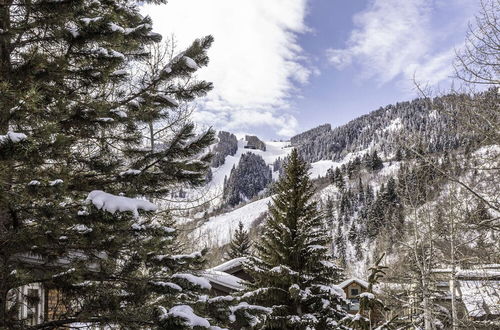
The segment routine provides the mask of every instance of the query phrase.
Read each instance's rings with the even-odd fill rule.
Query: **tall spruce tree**
[[[308,165],[300,159],[295,148],[289,157],[284,174],[276,184],[276,191],[261,238],[255,245],[256,257],[252,257],[247,265],[247,270],[255,279],[243,297],[249,301],[270,308],[271,312],[262,323],[262,329],[343,329],[339,322],[347,313],[341,308],[343,291],[332,284],[339,280],[339,268],[334,264],[326,246],[329,241],[322,218],[318,212],[316,203],[311,201],[314,191],[313,186],[308,176]]]
[[[169,110],[206,93],[213,87],[210,83],[191,79],[185,84],[177,83],[208,63],[206,52],[213,40],[210,36],[198,40],[175,57],[157,73],[138,77],[131,75],[149,55],[147,46],[160,41],[161,36],[153,32],[150,18],[140,14],[135,1],[119,0],[4,0],[0,5],[0,329],[26,328],[30,321],[19,317],[20,286],[39,282],[58,299],[59,309],[48,311],[48,318],[43,318],[37,328],[51,329],[77,322],[98,325],[110,324],[131,329],[140,327],[171,329],[192,328],[194,321],[202,327],[210,327],[209,320],[197,318],[198,292],[209,288],[208,282],[192,274],[204,260],[200,253],[185,255],[178,254],[172,243],[175,235],[166,212],[153,213],[157,206],[143,198],[162,197],[173,183],[197,184],[203,181],[210,158],[203,153],[214,137],[211,129],[196,136],[194,126],[188,122],[162,141],[161,147],[150,149],[144,142],[140,126],[169,116]],[[167,1],[155,0],[146,2],[163,3]]]
[[[243,223],[240,221],[237,228],[234,233],[234,236],[232,240],[229,245],[229,250],[228,250],[226,259],[229,260],[236,258],[250,256],[250,250],[251,244],[248,232],[244,228]]]

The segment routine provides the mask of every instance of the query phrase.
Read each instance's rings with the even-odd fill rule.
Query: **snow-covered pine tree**
[[[263,322],[262,327],[266,329],[343,329],[339,322],[347,313],[341,308],[343,291],[332,283],[338,281],[339,268],[332,262],[330,253],[326,247],[329,239],[315,202],[311,201],[314,190],[308,175],[308,165],[300,159],[295,148],[288,159],[284,174],[276,184],[276,191],[261,238],[254,246],[256,256],[251,258],[246,267],[255,280],[249,287],[243,298],[263,306],[271,308],[272,312]]]
[[[204,151],[214,138],[211,130],[196,136],[193,124],[183,125],[157,149],[145,148],[140,124],[163,119],[179,103],[205,94],[212,86],[209,82],[192,80],[186,85],[175,84],[176,79],[190,76],[199,68],[209,63],[206,52],[213,40],[210,36],[198,40],[174,58],[156,74],[142,76],[140,81],[130,74],[149,56],[146,46],[160,41],[161,36],[153,32],[150,18],[141,16],[135,1],[117,0],[102,1],[88,0],[9,0],[0,2],[0,288],[0,329],[24,328],[28,322],[42,322],[39,328],[53,328],[74,323],[111,324],[128,327],[190,328],[195,321],[207,323],[190,312],[189,302],[198,300],[195,289],[207,289],[209,283],[191,273],[202,263],[202,254],[178,255],[173,247],[174,230],[168,226],[168,213],[151,213],[158,207],[142,197],[161,197],[171,185],[181,182],[195,184],[202,182],[209,160]],[[33,320],[19,319],[18,288],[29,283],[41,283],[62,308],[48,311],[48,318]],[[131,79],[138,84],[125,83]]]
[[[224,188],[224,199],[226,204],[230,206],[234,206],[255,196],[265,189],[272,180],[272,171],[261,156],[253,153],[247,152],[242,155],[237,166],[232,169],[229,177]]]
[[[229,260],[240,257],[245,257],[250,255],[251,244],[248,232],[244,228],[243,223],[240,221],[236,230],[235,230],[233,238],[229,245],[229,250],[227,251],[227,255],[226,259]]]

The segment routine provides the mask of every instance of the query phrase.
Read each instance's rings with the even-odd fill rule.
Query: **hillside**
[[[473,141],[470,137],[453,130],[452,120],[434,110],[422,99],[387,106],[333,129],[328,123],[292,137],[289,142],[277,142],[263,141],[267,151],[248,148],[245,139],[239,139],[234,153],[225,155],[222,165],[211,168],[211,179],[205,188],[213,195],[209,209],[197,213],[197,219],[190,228],[196,228],[190,236],[200,242],[199,247],[207,246],[222,247],[230,241],[239,221],[255,236],[259,231],[258,225],[264,219],[268,204],[271,200],[271,185],[262,189],[258,194],[247,198],[241,192],[241,202],[231,205],[225,202],[224,193],[239,181],[235,176],[243,154],[250,153],[260,156],[272,172],[273,181],[277,179],[285,159],[292,147],[298,148],[300,155],[310,163],[310,177],[315,180],[317,188],[316,197],[327,219],[332,236],[332,251],[349,274],[360,277],[365,275],[376,254],[386,252],[395,260],[399,258],[397,251],[398,241],[393,238],[401,235],[412,224],[407,204],[415,197],[415,207],[420,208],[437,203],[445,197],[450,187],[439,172],[452,168],[465,180],[470,179],[471,173],[468,168],[471,157],[476,159],[481,152],[464,155]],[[415,156],[407,142],[411,140],[432,166]],[[378,157],[380,164],[374,167],[371,157]],[[263,170],[247,173],[251,179]],[[218,153],[225,149],[216,146],[216,159]],[[223,132],[223,140],[232,134]],[[433,100],[434,104],[443,100],[438,98]],[[478,205],[476,200],[470,205]]]

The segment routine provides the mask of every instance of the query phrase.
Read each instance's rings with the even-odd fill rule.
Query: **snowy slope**
[[[211,217],[204,223],[193,231],[190,236],[196,241],[200,242],[204,246],[221,246],[230,242],[232,234],[237,227],[240,220],[243,224],[245,229],[250,229],[257,218],[268,210],[268,204],[271,200],[272,197],[267,197],[243,206],[232,211],[221,215]]]
[[[265,141],[266,147],[266,151],[250,149],[245,149],[246,141],[242,138],[238,140],[238,149],[234,156],[230,155],[226,156],[224,164],[216,168],[211,168],[212,172],[212,180],[205,186],[193,189],[184,189],[185,197],[173,197],[169,200],[160,202],[167,207],[174,210],[188,210],[198,206],[207,204],[210,206],[208,211],[212,211],[220,205],[222,201],[222,197],[224,178],[229,176],[233,167],[238,165],[241,156],[245,153],[251,153],[259,155],[263,158],[267,165],[272,166],[275,160],[279,158],[285,158],[292,150],[288,142]],[[189,222],[189,218],[179,214],[174,214],[179,223],[184,223]],[[273,171],[273,179],[277,179],[278,173]],[[197,218],[201,217],[204,211],[194,217]]]
[[[357,157],[362,157],[365,153],[370,152],[371,148],[368,148],[363,150],[355,152],[348,153],[341,161],[323,160],[311,163],[311,168],[309,173],[311,179],[315,179],[319,177],[323,177],[326,176],[327,170],[333,167],[334,169],[343,165],[347,163]]]

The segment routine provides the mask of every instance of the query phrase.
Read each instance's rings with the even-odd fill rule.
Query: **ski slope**
[[[197,241],[203,244],[203,247],[208,246],[221,246],[230,242],[232,237],[232,233],[236,230],[240,221],[241,221],[245,229],[248,230],[253,227],[254,221],[260,216],[268,210],[268,205],[271,201],[272,197],[267,197],[243,206],[227,213],[211,217],[204,223],[193,231],[190,235],[193,241]]]

